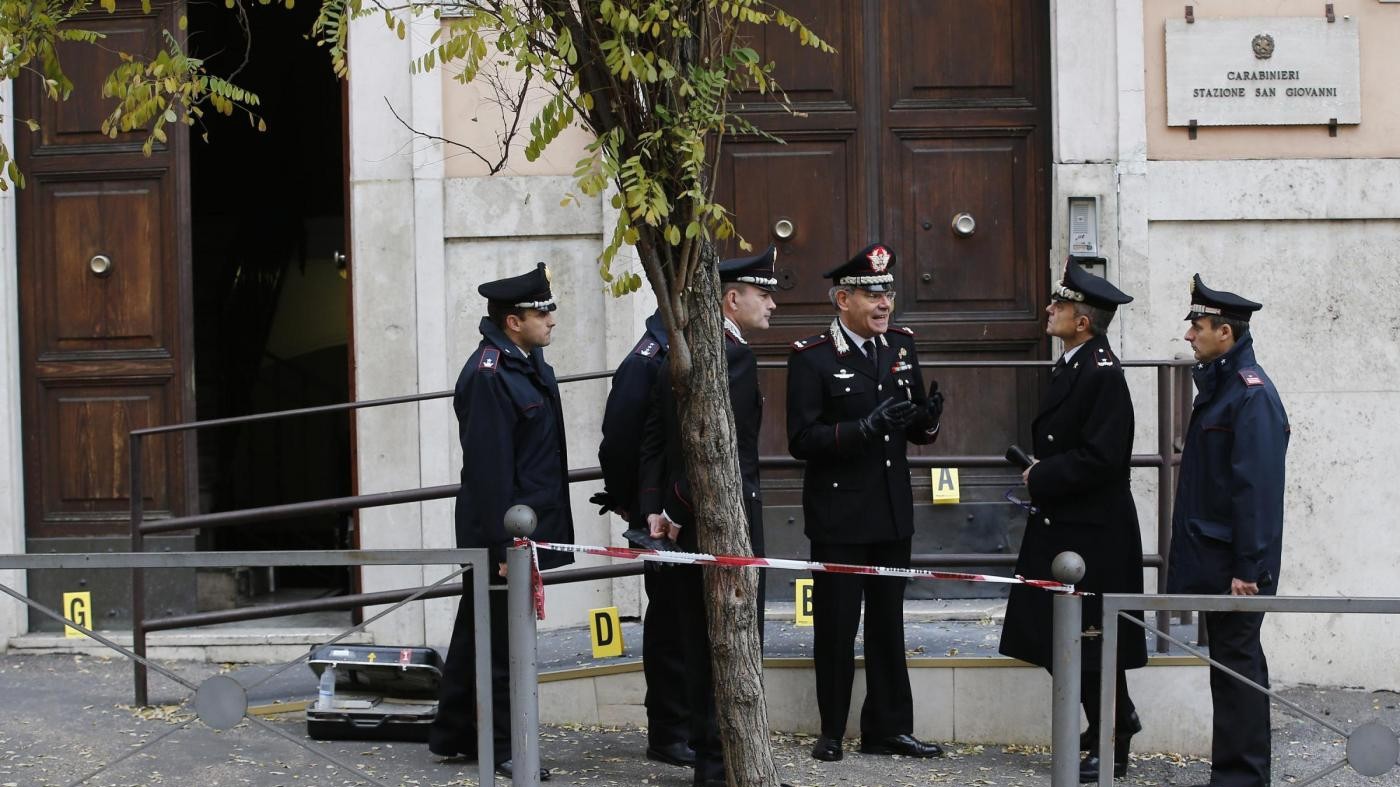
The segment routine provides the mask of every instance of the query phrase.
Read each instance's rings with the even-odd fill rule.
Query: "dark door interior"
[[[193,129],[190,156],[196,410],[202,420],[344,402],[350,398],[348,276],[343,255],[345,221],[341,90],[323,50],[307,39],[318,5],[304,2],[292,8],[246,4],[238,14],[217,3],[190,3],[190,47],[215,73],[234,74],[236,83],[258,94],[266,132],[258,132],[244,115],[206,115],[205,127]],[[351,495],[348,416],[332,413],[202,431],[198,443],[200,509],[218,511]],[[208,607],[257,599],[287,600],[347,590],[349,581],[346,569],[288,569],[216,573],[204,577],[202,605]],[[351,544],[350,523],[346,515],[322,515],[214,530],[201,537],[202,549],[341,549]]]

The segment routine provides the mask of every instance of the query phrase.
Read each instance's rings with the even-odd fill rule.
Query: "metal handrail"
[[[151,436],[218,427],[432,400],[452,396],[454,391],[441,391],[143,428],[129,432],[131,552],[143,552],[145,535],[217,527],[301,516],[455,497],[460,484],[334,498],[223,512],[144,520],[143,440]],[[1189,412],[1189,398],[1172,394],[1190,390],[1189,375],[1182,374],[1192,361],[1187,359],[1121,361],[1125,367],[1158,369],[1159,453],[1133,455],[1130,466],[1158,468],[1158,554],[1144,556],[1143,567],[1162,568],[1170,543],[1171,488],[1174,470],[1181,458],[1172,446],[1173,400],[1178,399],[1180,413]],[[408,597],[414,590],[361,594],[146,620],[143,569],[132,569],[133,650],[144,659],[148,631],[335,609],[348,609],[393,601],[393,596]],[[912,556],[914,565],[923,567],[986,566],[1014,566],[1015,556],[999,552],[962,555],[921,554]],[[1003,456],[988,455],[909,456],[910,467],[1010,467]],[[1050,368],[1054,362],[1034,360],[930,361],[920,363],[926,368]],[[641,569],[611,573],[597,569],[632,569],[623,565],[555,572],[550,584],[632,575]],[[761,457],[761,468],[800,468],[806,463],[786,456]],[[136,666],[135,691],[137,704],[147,703],[146,672],[139,662]],[[610,378],[613,370],[559,376],[557,382],[564,383]],[[569,483],[600,479],[600,468],[569,470]],[[786,361],[759,361],[759,368],[786,369]],[[1158,593],[1165,590],[1165,571],[1158,571]],[[1159,628],[1165,628],[1168,612],[1159,612]],[[1158,650],[1165,653],[1169,643],[1159,637]]]

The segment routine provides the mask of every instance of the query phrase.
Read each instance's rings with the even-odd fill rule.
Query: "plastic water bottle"
[[[323,670],[320,677],[316,707],[319,710],[331,710],[333,707],[336,682],[336,670],[334,665],[327,665]]]

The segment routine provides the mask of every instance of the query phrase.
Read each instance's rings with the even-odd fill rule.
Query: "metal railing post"
[[[1100,661],[1099,735],[1093,745],[1097,748],[1100,760],[1100,777],[1098,783],[1101,787],[1112,787],[1115,762],[1113,739],[1116,734],[1116,691],[1119,617],[1117,613],[1105,610],[1102,614],[1102,631]],[[1103,721],[1112,720],[1111,724]]]
[[[1174,366],[1157,366],[1158,425],[1158,452],[1161,462],[1158,468],[1158,507],[1157,554],[1163,557],[1163,565],[1156,570],[1156,593],[1166,593],[1167,581],[1166,565],[1171,537],[1173,502],[1175,487],[1173,483],[1174,471],[1171,462],[1173,454],[1173,376]],[[1170,611],[1157,612],[1156,625],[1159,630],[1170,629]],[[1166,639],[1159,636],[1156,643],[1157,653],[1168,653],[1169,645]]]
[[[533,548],[528,544],[507,549],[507,569],[511,702],[511,722],[513,775],[511,784],[539,787],[540,769],[536,634],[536,615],[533,594]],[[505,531],[514,538],[527,538],[534,533],[537,522],[535,512],[527,506],[517,504],[508,510],[505,517]]]
[[[129,437],[129,460],[130,552],[144,552],[142,525],[144,510],[142,435],[133,433]],[[133,652],[142,659],[146,658],[145,603],[144,570],[134,567],[131,571],[131,603]],[[139,660],[133,662],[134,704],[139,707],[148,705],[148,676],[146,666]]]
[[[1079,780],[1079,707],[1081,688],[1082,597],[1074,593],[1057,593],[1053,600],[1052,671],[1052,787],[1077,787]],[[1061,552],[1052,563],[1052,574],[1057,581],[1067,584],[1077,584],[1084,576],[1085,566],[1081,556],[1073,552]]]

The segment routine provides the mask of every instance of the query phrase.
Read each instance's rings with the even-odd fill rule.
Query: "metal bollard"
[[[1053,600],[1052,677],[1052,787],[1075,787],[1079,784],[1078,753],[1082,659],[1081,654],[1082,618],[1082,597],[1073,594],[1058,593]],[[1082,556],[1073,552],[1061,552],[1052,563],[1052,575],[1057,581],[1067,584],[1077,584],[1084,577],[1085,567]]]
[[[533,598],[531,549],[528,545],[507,549],[508,618],[510,663],[511,725],[513,773],[512,784],[539,787],[540,771],[536,616]],[[529,506],[515,505],[506,512],[504,523],[506,533],[516,538],[527,538],[534,533],[537,523],[536,513]]]

